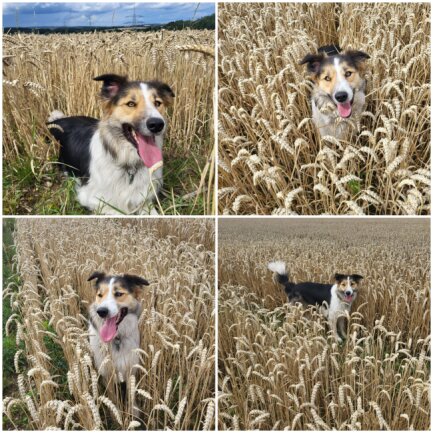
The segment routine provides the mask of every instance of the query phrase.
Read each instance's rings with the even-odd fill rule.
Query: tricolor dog
[[[321,135],[322,136],[331,136],[343,140],[349,137],[351,130],[351,126],[346,120],[351,118],[356,120],[363,111],[365,104],[365,90],[366,86],[365,73],[365,61],[370,58],[365,52],[352,50],[342,51],[339,46],[332,45],[319,48],[318,53],[306,55],[299,64],[306,64],[309,77],[313,82],[313,90],[311,99],[312,105],[313,120]]]
[[[274,272],[274,280],[283,286],[286,294],[290,303],[294,303],[299,302],[305,306],[314,305],[319,306],[322,313],[328,320],[331,329],[338,342],[342,342],[346,337],[346,330],[344,325],[345,321],[338,318],[346,317],[346,314],[350,313],[351,307],[357,296],[362,276],[357,274],[335,274],[335,282],[332,284],[326,284],[311,282],[294,283],[289,281],[285,263],[280,261],[268,263],[268,269]]]
[[[108,380],[112,372],[108,364],[103,362],[109,352],[110,353],[116,376],[115,381],[121,383],[127,381],[130,375],[134,373],[133,366],[139,362],[139,357],[135,350],[140,347],[140,335],[138,323],[141,312],[141,306],[138,298],[142,291],[143,287],[149,285],[146,280],[138,276],[126,274],[120,275],[107,275],[102,272],[94,272],[88,279],[88,281],[96,280],[95,285],[95,299],[89,310],[89,340],[98,372]]]
[[[159,81],[130,81],[125,77],[112,74],[97,76],[94,80],[102,82],[101,96],[103,115],[101,120],[83,116],[66,117],[59,111],[53,111],[48,119],[48,128],[60,144],[59,161],[64,171],[77,178],[77,188],[78,200],[82,206],[102,214],[132,213],[143,214],[156,214],[153,202],[162,185],[163,139],[166,128],[165,109],[172,104],[175,95],[168,85]]]

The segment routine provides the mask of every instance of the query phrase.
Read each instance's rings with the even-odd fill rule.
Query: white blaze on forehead
[[[110,280],[109,285],[109,291],[108,298],[112,298],[114,297],[113,295],[113,291],[115,278],[113,276]]]
[[[159,112],[154,105],[151,99],[151,96],[149,86],[145,83],[140,83],[140,87],[142,91],[148,116],[149,117],[155,117],[162,118],[161,114]]]
[[[108,317],[112,317],[117,315],[119,311],[114,295],[114,285],[116,278],[112,277],[109,282],[108,287],[108,294],[106,298],[104,300],[99,306],[99,308],[103,307],[108,309],[109,311]]]
[[[340,61],[341,60],[337,57],[335,57],[334,60],[334,68],[335,68],[338,80],[339,82],[342,78],[342,75],[339,67]]]
[[[334,95],[338,92],[343,91],[347,92],[348,96],[348,100],[352,100],[353,96],[353,92],[351,86],[343,75],[340,66],[340,59],[337,55],[334,59],[334,66],[336,73],[337,78],[336,81],[334,89]]]

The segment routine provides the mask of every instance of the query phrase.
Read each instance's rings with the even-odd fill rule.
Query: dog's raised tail
[[[273,261],[268,264],[268,269],[274,273],[274,279],[277,283],[282,285],[285,286],[289,283],[288,274],[286,269],[286,265],[284,262],[280,261]]]
[[[62,111],[58,110],[55,110],[51,112],[47,120],[49,122],[47,123],[55,122],[55,121],[63,118],[66,117],[64,113]]]

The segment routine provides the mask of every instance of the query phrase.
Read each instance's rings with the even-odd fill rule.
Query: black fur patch
[[[75,116],[62,118],[48,123],[48,128],[51,133],[60,144],[59,163],[60,161],[62,169],[75,176],[81,178],[85,184],[89,177],[90,155],[90,142],[99,124],[99,120],[90,117],[82,116]],[[54,124],[59,126],[62,130],[55,127],[49,127]]]
[[[304,57],[300,62],[299,65],[307,64],[307,70],[310,74],[319,75],[320,75],[323,62],[325,58],[325,56],[322,52],[318,54],[309,54]]]
[[[173,91],[167,84],[157,80],[150,80],[152,81],[148,81],[144,83],[147,84],[149,88],[151,88],[155,89],[160,97],[165,101],[169,99],[176,97]]]
[[[331,301],[331,292],[332,284],[326,284],[310,282],[294,283],[289,281],[288,273],[282,274],[276,273],[276,280],[283,286],[289,300],[295,302],[299,301],[309,305],[321,305],[325,302],[329,305]]]
[[[105,74],[94,78],[95,81],[103,81],[101,92],[101,96],[107,99],[111,99],[116,96],[119,92],[128,82],[127,76],[121,76],[114,74]]]
[[[135,287],[146,286],[150,285],[148,281],[136,275],[124,274],[123,276],[117,277],[116,278],[117,282],[118,281],[131,293],[133,292]]]
[[[93,273],[92,273],[87,280],[87,281],[91,281],[95,279],[97,279],[96,280],[95,284],[97,288],[102,280],[106,279],[106,275],[105,272],[101,272],[97,271]]]

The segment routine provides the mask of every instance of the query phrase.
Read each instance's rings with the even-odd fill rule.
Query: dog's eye
[[[97,296],[101,298],[102,298],[103,295],[100,293],[98,293]]]
[[[123,293],[119,292],[115,292],[115,297],[119,297],[123,295]]]
[[[331,78],[329,76],[325,76],[324,79],[326,81],[331,81]]]
[[[136,106],[138,104],[134,103],[136,102],[130,101],[126,104],[128,107],[132,107],[131,108]]]
[[[157,107],[161,106],[162,102],[158,100],[155,100],[154,105]]]
[[[352,72],[350,71],[346,71],[345,76],[347,78],[351,76],[352,74]]]

